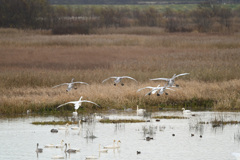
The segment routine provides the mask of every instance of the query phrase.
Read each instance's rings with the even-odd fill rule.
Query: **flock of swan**
[[[72,148],[71,149],[70,144],[65,143],[64,145],[64,139],[63,141],[62,139],[61,144],[58,145],[48,144],[43,147],[48,148],[64,148],[65,145],[65,149],[64,152],[67,153],[73,153],[80,152],[80,149],[76,148]],[[103,146],[101,149],[101,144],[99,144],[99,152],[103,153],[107,153],[109,149],[116,149],[120,148],[119,142],[120,144],[121,142],[122,141],[118,140],[116,145],[115,142],[116,144],[116,140],[113,140],[113,144],[111,145]],[[38,153],[42,153],[43,151],[43,149],[41,148],[39,148],[39,143],[37,143],[37,145],[36,152]],[[53,156],[52,159],[64,159],[65,157],[61,155],[55,155],[57,156]],[[98,157],[94,156],[86,156],[86,159],[90,160],[91,159],[98,159]]]
[[[143,88],[138,89],[137,92],[147,89],[150,89],[150,92],[147,92],[144,96],[149,95],[157,93],[157,97],[165,93],[167,95],[169,94],[164,91],[166,90],[170,90],[174,91],[171,87],[179,87],[179,85],[175,84],[175,78],[179,77],[180,76],[188,75],[190,73],[183,73],[178,75],[174,74],[172,78],[159,78],[149,79],[154,81],[158,80],[162,80],[167,82],[162,88],[159,84],[157,87],[148,86]],[[73,112],[73,116],[77,116],[78,115],[77,110],[81,107],[82,103],[90,103],[100,107],[97,103],[87,100],[83,100],[83,99],[82,95],[79,100],[67,102],[58,106],[57,108],[59,108],[68,104],[74,104],[74,107],[75,111]],[[69,145],[68,146],[66,142],[64,145],[64,141],[62,139],[61,144],[57,145],[49,144],[45,145],[45,148],[64,148],[65,145],[65,154],[66,153],[75,153],[80,151],[79,149],[71,148],[69,143]],[[66,91],[68,92],[73,89],[77,89],[77,88],[73,86],[76,84],[80,84],[89,85],[88,83],[84,82],[79,82],[81,81],[74,82],[74,78],[73,78],[70,83],[64,83],[57,85],[51,88],[55,88],[60,86],[67,85],[67,87]],[[111,79],[114,79],[114,86],[116,86],[119,82],[123,87],[124,83],[123,84],[122,79],[126,79],[124,78],[130,79],[136,82],[137,82],[137,80],[131,77],[127,76],[123,76],[119,77],[114,76],[106,79],[101,82],[103,83]],[[109,148],[110,149],[116,149],[120,147],[119,143],[122,141],[117,141],[117,145],[115,140],[114,140],[112,145],[105,146],[101,149],[100,144],[99,147],[99,152],[107,152]],[[137,110],[136,110],[138,115],[142,115],[147,110],[143,109],[139,109],[137,104]],[[36,152],[39,153],[43,152],[43,148],[39,148],[39,144],[37,142],[37,147]],[[68,130],[68,124],[67,124],[63,127],[59,127],[58,130]],[[73,127],[70,129],[74,130],[78,130],[80,126],[81,120],[79,120],[79,127]],[[64,159],[64,157],[62,156],[54,156],[53,159]],[[88,159],[97,159],[97,158],[93,156],[89,156],[85,158]],[[191,113],[191,111],[183,109],[183,113]],[[55,130],[51,131],[52,132],[56,132]]]
[[[171,87],[179,87],[179,85],[174,85],[175,83],[175,78],[186,75],[188,75],[191,73],[184,73],[180,74],[177,75],[175,74],[170,78],[159,78],[149,79],[154,81],[158,80],[162,80],[167,82],[162,88],[159,84],[157,87],[148,86],[143,88],[138,89],[137,92],[147,89],[151,89],[151,91],[146,93],[145,96],[157,93],[157,96],[159,96],[165,93],[167,96],[166,90],[176,91],[170,88]],[[91,103],[99,107],[100,107],[97,103],[87,100],[82,100],[82,95],[78,101],[73,101],[67,102],[58,106],[57,108],[59,108],[65,105],[70,104],[74,104],[74,106],[75,112],[73,112],[73,116],[77,116],[78,115],[77,111],[80,106],[81,108],[82,103]],[[125,78],[133,80],[136,82],[137,82],[137,80],[129,76],[122,76],[118,77],[116,76],[112,76],[114,77],[110,77],[102,81],[102,84],[110,79],[114,79],[114,83],[115,87],[120,82],[123,87],[124,83],[122,81],[122,79],[126,79]],[[66,90],[68,93],[74,86],[74,84],[82,84],[89,85],[87,84],[89,83],[77,81],[79,82],[74,82],[74,78],[73,78],[70,83],[64,83],[57,85],[51,88],[55,88],[63,85],[67,85],[68,86]],[[142,112],[140,110],[136,112]],[[76,87],[75,89],[77,89]]]

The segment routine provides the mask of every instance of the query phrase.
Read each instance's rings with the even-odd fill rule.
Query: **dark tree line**
[[[207,32],[216,31],[216,27],[220,31],[230,31],[233,26],[234,17],[238,19],[240,18],[239,10],[234,11],[230,8],[228,8],[216,1],[211,0],[200,3],[196,9],[192,11],[175,11],[167,8],[163,11],[158,10],[153,6],[145,8],[133,8],[126,6],[107,6],[103,7],[95,6],[78,7],[62,6],[63,5],[53,6],[46,0],[0,0],[0,27],[24,28],[43,29],[52,29],[54,34],[63,34],[80,33],[89,34],[92,29],[106,27],[119,27],[140,26],[161,27],[165,28],[167,32],[187,32],[195,30],[202,32]]]

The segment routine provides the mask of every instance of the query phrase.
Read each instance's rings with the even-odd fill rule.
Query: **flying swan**
[[[191,73],[184,73],[180,74],[177,75],[175,73],[172,78],[159,78],[149,79],[152,80],[163,80],[169,82],[167,84],[168,86],[166,87],[178,87],[180,86],[176,84],[176,86],[174,86],[175,81],[175,77],[176,79],[177,77],[190,74]]]
[[[155,94],[156,92],[158,97],[159,96],[163,94],[165,92],[166,96],[167,95],[169,94],[164,91],[167,89],[169,90],[176,91],[172,89],[167,87],[166,85],[163,87],[162,88],[159,84],[157,87],[152,87],[150,86],[139,89],[136,91],[138,92],[144,89],[151,89],[151,91],[146,94],[145,93],[145,97],[147,95]]]
[[[88,85],[88,83],[84,82],[74,82],[73,83],[74,79],[73,77],[70,83],[64,83],[57,85],[51,88],[55,88],[63,85],[68,85],[68,88],[66,90],[68,93],[74,86],[74,84],[78,84],[76,83]],[[78,89],[76,87],[73,89]]]
[[[112,78],[112,79],[116,79],[114,80],[114,84],[116,87],[116,84],[120,83],[123,78],[126,78],[131,79],[137,82],[136,79],[133,78],[128,76],[117,77],[113,76],[115,77],[110,77],[102,81],[102,83],[103,83],[108,80]],[[122,87],[124,84],[125,83],[121,83]]]
[[[83,96],[82,95],[78,101],[71,101],[60,105],[56,108],[59,108],[65,105],[70,104],[74,104],[74,106],[75,112],[72,113],[75,115],[77,115],[77,111],[80,106],[81,108],[82,103],[85,102],[94,104],[99,107],[101,107],[99,105],[94,102],[86,100],[82,100]]]

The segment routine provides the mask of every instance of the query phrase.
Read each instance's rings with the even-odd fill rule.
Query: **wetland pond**
[[[136,123],[100,123],[96,117],[90,122],[82,122],[79,130],[71,130],[71,126],[78,126],[75,124],[69,126],[67,131],[59,129],[58,133],[51,133],[50,130],[54,128],[64,127],[59,125],[33,125],[32,122],[41,121],[59,121],[65,119],[52,116],[45,117],[33,116],[30,115],[23,118],[4,118],[0,119],[0,160],[11,160],[15,159],[22,160],[32,160],[37,159],[42,160],[51,159],[55,156],[60,155],[65,159],[74,160],[85,160],[87,156],[94,156],[101,160],[160,160],[158,159],[168,160],[233,160],[237,158],[232,153],[240,153],[240,129],[239,124],[228,124],[215,127],[210,123],[199,123],[202,122],[210,122],[215,119],[226,121],[236,121],[240,120],[240,113],[236,112],[193,112],[194,116],[190,115],[185,115],[181,112],[157,112],[151,113],[151,117],[158,116],[173,116],[186,117],[186,119],[161,119],[157,121],[153,118],[136,115],[136,112],[123,112],[103,114],[111,119],[131,119],[146,120],[146,122]],[[71,153],[65,153],[65,148],[45,148],[44,146],[48,144],[60,144],[62,139],[66,144],[70,143],[71,148],[79,148],[81,152]],[[119,149],[108,149],[108,153],[103,153],[99,152],[99,143],[103,146],[109,145],[113,145],[113,140],[121,141]],[[35,153],[38,142],[39,148],[43,148],[43,153]],[[94,138],[88,135],[93,135],[97,137]],[[150,141],[145,137],[151,137]],[[142,152],[137,155],[137,151]]]

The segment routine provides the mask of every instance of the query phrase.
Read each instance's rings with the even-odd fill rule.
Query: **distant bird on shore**
[[[146,94],[145,93],[145,97],[147,95],[155,94],[156,92],[158,97],[159,96],[163,94],[164,93],[164,91],[166,95],[168,95],[168,93],[166,93],[165,90],[168,89],[174,91],[176,91],[170,88],[166,87],[166,84],[164,87],[160,87],[160,85],[156,86],[158,87],[152,87],[150,86],[139,89],[136,91],[138,92],[144,89],[151,89],[151,91]]]
[[[51,88],[55,88],[63,85],[68,85],[68,88],[66,90],[68,93],[74,86],[74,84],[83,84],[88,85],[88,83],[84,82],[74,82],[73,83],[74,79],[73,77],[70,83],[64,83],[57,85]],[[78,89],[76,87],[73,89]]]
[[[71,101],[60,105],[56,108],[59,108],[65,105],[70,104],[74,104],[75,113],[74,111],[73,114],[76,115],[77,115],[77,111],[80,106],[81,108],[82,103],[86,103],[84,102],[89,103],[90,103],[94,104],[99,107],[101,107],[99,105],[94,102],[86,100],[82,100],[83,96],[82,98],[82,95],[78,101]]]
[[[138,104],[137,106],[137,110],[136,110],[138,115],[143,115],[145,111],[146,113],[146,110],[144,109],[139,109]]]
[[[131,79],[137,82],[137,80],[131,77],[127,76],[118,77],[112,76],[114,77],[110,77],[102,81],[102,83],[103,83],[108,80],[112,78],[113,79],[115,79],[114,82],[115,87],[117,84],[121,82],[122,79],[126,78]],[[124,84],[125,83],[121,83],[122,87]]]
[[[189,110],[185,110],[185,108],[182,108],[183,112],[183,114],[191,114],[191,111]]]
[[[175,86],[174,85],[175,81],[175,77],[176,79],[177,77],[190,74],[191,73],[184,73],[180,74],[177,75],[175,73],[172,78],[159,78],[149,79],[152,80],[163,80],[169,82],[167,84],[168,86],[166,87],[179,87],[180,86],[176,84]]]

